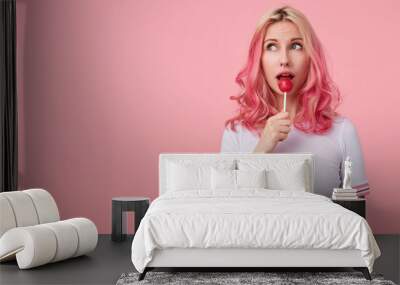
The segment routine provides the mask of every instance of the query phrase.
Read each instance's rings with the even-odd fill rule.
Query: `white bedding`
[[[168,192],[154,200],[138,228],[132,244],[132,261],[136,269],[141,273],[152,258],[154,249],[177,248],[287,248],[318,249],[359,249],[367,267],[371,273],[374,261],[381,254],[369,226],[364,218],[334,203],[327,197],[306,192],[257,189],[242,189],[237,191],[221,191],[196,190],[173,192]]]

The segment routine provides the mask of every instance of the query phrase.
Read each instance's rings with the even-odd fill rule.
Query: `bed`
[[[238,269],[260,267],[351,267],[363,272],[366,279],[371,279],[370,274],[375,259],[381,255],[369,225],[364,218],[332,202],[329,198],[313,193],[314,182],[314,165],[312,154],[228,154],[201,154],[182,153],[178,154],[159,154],[159,197],[153,201],[136,232],[132,245],[132,262],[140,274],[139,280],[143,279],[147,271],[160,267],[233,267]]]

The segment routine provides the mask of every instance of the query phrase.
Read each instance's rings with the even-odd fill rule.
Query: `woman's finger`
[[[281,120],[277,121],[279,125],[286,125],[287,126],[291,125],[291,121],[289,120]]]
[[[280,126],[279,131],[283,133],[287,133],[285,134],[289,133],[291,128],[287,126]]]
[[[289,118],[289,113],[287,112],[282,112],[278,113],[273,116],[271,117],[275,119],[280,119]]]
[[[289,134],[284,133],[280,133],[279,136],[279,141],[283,141],[283,140],[287,139],[288,135]]]

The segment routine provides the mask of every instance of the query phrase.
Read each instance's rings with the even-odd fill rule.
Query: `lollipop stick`
[[[284,96],[283,107],[283,112],[286,112],[286,98],[287,92],[284,92]]]

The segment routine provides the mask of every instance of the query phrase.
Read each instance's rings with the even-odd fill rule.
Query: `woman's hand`
[[[287,138],[290,131],[291,123],[288,112],[280,112],[275,115],[270,117],[267,121],[265,126],[263,130],[259,141],[256,147],[253,152],[269,153],[274,149],[279,142],[284,140]]]

